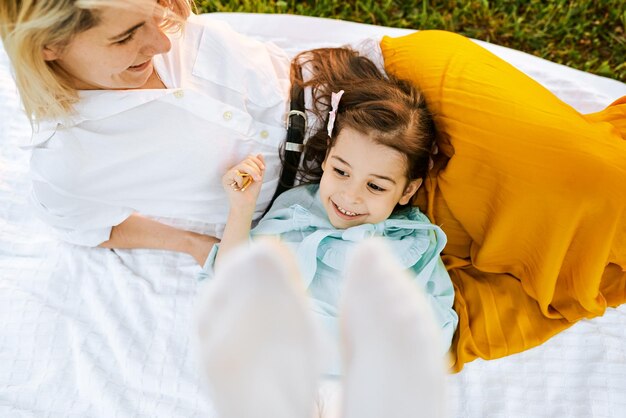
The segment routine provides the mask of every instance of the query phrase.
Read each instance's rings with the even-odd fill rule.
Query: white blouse
[[[266,172],[255,214],[255,220],[265,211],[277,186],[280,173],[279,148],[286,135],[285,116],[288,109],[290,86],[290,56],[273,44],[260,42],[236,33],[225,23],[217,21],[201,23],[198,17],[192,15],[182,34],[171,36],[172,48],[168,53],[154,57],[155,69],[168,89],[148,90],[103,90],[81,91],[75,114],[71,119],[43,125],[33,136],[31,164],[32,200],[37,214],[55,229],[63,240],[82,245],[95,246],[109,239],[112,226],[119,224],[135,211],[148,216],[189,220],[211,225],[217,236],[221,236],[228,211],[228,201],[221,184],[221,179],[226,170],[250,154],[263,154],[266,164]]]

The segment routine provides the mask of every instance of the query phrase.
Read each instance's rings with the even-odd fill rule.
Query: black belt
[[[302,79],[301,70],[299,65],[292,64],[293,79],[292,81],[290,103],[290,110],[287,116],[287,136],[284,148],[284,155],[281,174],[278,186],[270,204],[283,192],[293,187],[300,161],[301,154],[303,150],[303,143],[307,126],[307,122],[305,110],[304,90],[301,85]]]

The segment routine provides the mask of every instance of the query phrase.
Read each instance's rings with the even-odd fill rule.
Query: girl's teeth
[[[349,216],[355,216],[358,214],[351,212],[347,211],[337,205],[337,207],[341,213],[342,213]]]

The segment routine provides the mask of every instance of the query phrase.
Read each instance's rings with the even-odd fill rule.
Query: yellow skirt
[[[512,66],[466,38],[443,31],[422,31],[400,38],[384,38],[381,44],[387,71],[402,79],[411,80],[423,91],[441,132],[439,161],[417,198],[433,222],[441,226],[449,237],[443,258],[455,286],[455,308],[461,320],[453,343],[454,371],[462,370],[463,364],[477,358],[492,359],[519,352],[537,345],[581,319],[602,315],[607,307],[623,304],[626,300],[626,102],[619,100],[603,111],[588,115],[581,114]]]

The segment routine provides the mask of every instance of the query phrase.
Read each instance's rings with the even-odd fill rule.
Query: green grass
[[[516,49],[565,65],[600,75],[626,81],[626,0],[584,0],[576,1],[500,0],[460,1],[456,0],[418,1],[383,0],[379,1],[365,0],[342,1],[338,0],[274,1],[231,0],[227,1],[196,0],[199,12],[237,12],[282,13],[324,17],[395,27],[421,29],[442,29],[457,32],[467,36]]]

